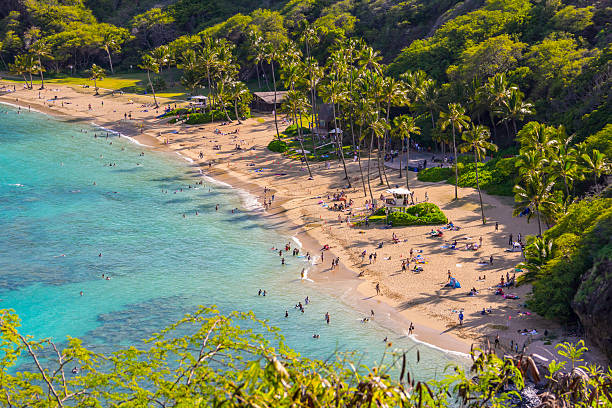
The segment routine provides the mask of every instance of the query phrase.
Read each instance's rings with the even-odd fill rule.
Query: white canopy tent
[[[406,188],[401,187],[399,188],[395,188],[387,189],[386,192],[390,194],[397,195],[402,195],[402,196],[411,194],[411,192],[410,190]]]

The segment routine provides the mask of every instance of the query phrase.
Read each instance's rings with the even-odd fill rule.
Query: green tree
[[[442,111],[439,120],[441,128],[444,131],[449,126],[451,127],[453,140],[453,150],[455,167],[455,200],[458,199],[458,161],[455,131],[460,132],[469,125],[470,119],[465,113],[465,109],[458,103],[450,103],[448,106],[448,112]]]
[[[595,149],[589,154],[584,153],[580,156],[586,168],[586,171],[592,174],[594,180],[594,184],[597,185],[599,178],[603,175],[607,175],[612,172],[612,168],[605,155],[596,149]]]
[[[338,151],[338,155],[342,162],[346,180],[348,184],[348,188],[351,188],[351,183],[346,166],[343,150],[343,130],[339,129],[336,114],[336,105],[339,105],[347,93],[343,85],[337,81],[333,80],[330,83],[321,87],[321,94],[324,100],[325,100],[332,105],[333,116],[334,120],[334,135]]]
[[[45,72],[44,66],[42,62],[43,59],[48,59],[52,58],[51,52],[51,48],[45,39],[42,38],[33,43],[30,49],[31,53],[36,56],[37,60],[37,66],[41,80],[41,85],[40,89],[44,89],[44,77],[43,72]]]
[[[121,47],[125,42],[131,38],[131,36],[127,29],[104,23],[99,25],[101,40],[100,45],[104,50],[106,52],[109,63],[110,71],[114,76],[114,69],[112,61],[112,53],[118,53],[121,51]]]
[[[240,119],[238,108],[238,103],[244,104],[248,104],[252,99],[252,95],[247,86],[243,82],[239,81],[233,81],[230,83],[229,92],[230,96],[233,102],[235,113],[236,118],[239,124],[242,123]]]
[[[515,87],[511,88],[507,97],[502,100],[501,107],[497,112],[502,118],[507,128],[507,122],[512,121],[515,138],[518,133],[517,125],[517,121],[522,121],[526,116],[534,114],[533,104],[523,101],[523,94]]]
[[[406,170],[405,174],[406,178],[406,188],[409,189],[409,173],[408,168],[410,153],[410,137],[412,134],[416,135],[420,135],[420,129],[417,125],[413,117],[408,115],[402,115],[395,118],[394,121],[396,135],[402,140],[402,151],[403,153],[404,142],[407,146],[406,161]],[[400,155],[400,175],[401,173],[402,164],[401,161],[401,153]]]
[[[542,208],[550,204],[552,199],[551,192],[554,186],[554,181],[547,180],[542,174],[537,174],[533,176],[528,176],[523,179],[522,183],[514,187],[515,199],[515,208],[513,215],[518,217],[527,207],[530,211],[527,215],[529,221],[535,211],[537,215],[539,236],[542,236],[541,217]]]
[[[32,74],[38,71],[38,67],[36,63],[35,56],[31,54],[22,54],[16,56],[13,64],[9,64],[10,71],[18,75],[22,75],[28,89],[33,89],[32,79]],[[26,75],[29,75],[30,81],[28,82]]]
[[[157,101],[156,96],[155,90],[152,82],[150,74],[151,72],[155,73],[159,73],[159,66],[157,62],[150,54],[143,54],[141,63],[138,67],[141,69],[146,70],[147,74],[148,82],[154,97],[155,108],[159,106]]]
[[[309,174],[309,179],[313,179],[313,177],[306,153],[304,147],[303,141],[301,116],[308,111],[308,103],[304,94],[297,90],[290,90],[287,94],[283,107],[285,111],[291,114],[295,126],[296,126],[298,133],[298,141],[299,141],[303,159],[307,167]]]
[[[489,142],[490,132],[486,126],[480,125],[475,125],[472,123],[470,128],[462,133],[462,139],[465,143],[459,146],[459,151],[464,152],[473,151],[474,156],[477,192],[478,190],[483,225],[486,224],[486,221],[479,182],[479,177],[478,168],[480,160],[486,156],[486,151],[497,151],[498,149],[497,145]]]
[[[102,80],[106,75],[106,74],[105,70],[101,67],[100,67],[95,64],[94,63],[89,71],[89,79],[94,81],[94,83],[95,95],[99,95],[97,83],[97,81]]]

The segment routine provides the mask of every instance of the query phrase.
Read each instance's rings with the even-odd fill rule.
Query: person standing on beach
[[[380,295],[380,284],[378,283],[377,282],[375,287],[376,291],[376,294],[379,295]]]
[[[498,231],[499,225],[497,221],[495,224],[495,231]]]
[[[509,236],[509,240],[508,245],[512,245],[513,243],[513,236],[511,233]]]
[[[459,324],[461,325],[463,324],[464,314],[463,316],[463,311],[460,311],[459,314]]]

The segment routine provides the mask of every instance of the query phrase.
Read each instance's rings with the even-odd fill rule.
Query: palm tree
[[[111,71],[111,74],[114,75],[114,70],[112,62],[111,51],[116,50],[118,47],[120,41],[116,33],[112,30],[108,30],[104,33],[101,44],[105,51],[106,51],[109,62],[109,66]]]
[[[566,197],[570,197],[570,193],[569,189],[572,182],[579,177],[576,149],[571,148],[567,149],[567,146],[559,146],[559,148],[554,151],[550,163],[551,169],[553,174],[562,178],[563,179]]]
[[[44,77],[43,73],[45,70],[41,60],[44,58],[51,58],[50,47],[46,40],[41,38],[34,43],[30,49],[31,53],[36,56],[38,61],[37,66],[41,80],[41,85],[40,90],[44,89]]]
[[[157,64],[159,68],[160,72],[161,72],[164,65],[169,65],[171,58],[171,54],[168,45],[161,45],[151,51],[151,55]]]
[[[372,200],[373,200],[373,196],[370,181],[370,173],[371,151],[373,148],[373,142],[374,138],[382,138],[385,134],[389,126],[387,122],[382,118],[376,118],[370,125],[372,132],[370,145],[370,149],[368,153],[368,159],[367,176],[368,187],[370,194]]]
[[[212,86],[212,72],[219,64],[219,58],[218,51],[210,37],[205,37],[202,43],[202,47],[198,56],[198,64],[205,70],[208,83],[209,95],[208,93],[210,103],[209,110],[212,111],[213,102],[215,102],[215,93]]]
[[[336,105],[343,99],[345,92],[344,88],[340,82],[332,80],[328,85],[322,87],[321,92],[324,99],[331,103],[332,107],[334,122],[334,133],[338,150],[338,154],[342,162],[345,174],[345,178],[348,183],[348,188],[351,188],[351,182],[347,170],[343,150],[343,133],[338,127],[336,112]]]
[[[156,96],[155,90],[151,80],[150,74],[151,72],[158,73],[159,71],[159,66],[156,60],[149,54],[144,54],[142,58],[142,63],[138,67],[147,71],[148,82],[151,89],[153,93],[155,105],[156,109],[159,106],[157,101]]]
[[[411,116],[406,115],[402,115],[395,118],[394,123],[396,127],[395,129],[397,136],[401,138],[402,142],[402,153],[405,140],[407,146],[406,163],[406,170],[405,174],[406,178],[406,188],[409,189],[409,175],[408,168],[410,147],[409,143],[411,134],[415,134],[416,135],[420,134],[420,128],[416,124],[415,119]],[[401,161],[401,154],[400,156],[400,175],[401,173],[402,164]]]
[[[556,142],[553,137],[553,133],[557,133],[555,128],[536,122],[530,122],[522,128],[518,135],[518,138],[521,145],[521,151],[535,150],[544,155],[553,147]]]
[[[496,112],[501,115],[504,122],[512,121],[514,133],[515,137],[518,133],[517,124],[516,125],[517,120],[522,121],[526,116],[534,114],[533,104],[523,101],[523,94],[518,89],[513,87],[506,98],[502,100],[501,108]]]
[[[455,200],[459,199],[458,198],[458,162],[455,133],[456,131],[460,132],[467,126],[471,119],[465,114],[465,110],[459,103],[450,103],[448,106],[448,112],[441,112],[439,121],[441,128],[443,131],[450,125],[452,130],[454,159],[455,163]]]
[[[89,79],[94,81],[94,83],[95,95],[99,95],[97,84],[97,80],[102,80],[106,75],[106,74],[105,70],[101,67],[100,67],[95,64],[94,63],[89,71],[90,75]]]
[[[28,81],[26,76],[29,72],[31,79],[31,74],[33,69],[34,63],[34,59],[33,55],[29,54],[16,55],[13,62],[15,63],[9,64],[9,70],[15,74],[23,76],[25,82],[28,89],[32,89],[32,85]]]
[[[513,214],[515,216],[519,215],[527,208],[531,210],[527,215],[529,222],[534,212],[537,213],[539,236],[542,236],[541,219],[541,212],[543,207],[551,204],[551,191],[554,186],[554,181],[547,180],[542,173],[523,178],[523,185],[516,185],[514,188],[515,208]]]
[[[298,140],[300,144],[303,159],[306,164],[309,174],[309,179],[313,179],[313,177],[303,143],[301,120],[299,122],[298,120],[304,112],[308,112],[308,103],[306,97],[300,91],[292,90],[287,93],[287,95],[284,104],[284,109],[291,114],[298,132]]]
[[[311,105],[310,103],[313,119],[313,127],[311,131],[313,147],[313,153],[316,157],[315,129],[315,125],[318,129],[317,102],[317,87],[323,75],[323,69],[319,65],[316,59],[311,57],[306,59],[304,62],[305,70],[307,75],[308,87],[310,93]]]
[[[535,177],[540,174],[541,171],[548,166],[549,162],[546,156],[537,150],[534,149],[530,150],[525,150],[517,157],[516,166],[519,170],[519,174],[524,177]]]
[[[524,281],[529,282],[537,277],[546,263],[553,257],[553,239],[542,237],[534,237],[532,241],[526,246],[524,252],[526,261],[518,264],[516,268],[526,269],[527,273],[523,277]]]
[[[487,151],[498,151],[498,146],[488,141],[491,135],[489,130],[486,126],[480,125],[474,125],[472,122],[470,129],[463,132],[462,134],[462,138],[465,143],[459,146],[460,151],[463,152],[473,151],[475,164],[476,182],[479,198],[483,225],[486,224],[486,221],[482,199],[481,190],[479,184],[479,180],[478,165],[480,160],[485,156]]]
[[[280,133],[278,128],[277,111],[277,91],[276,80],[275,75],[274,62],[280,60],[283,55],[283,50],[281,49],[282,43],[276,43],[270,42],[266,44],[266,58],[271,67],[272,78],[273,80],[274,102],[274,119],[275,127],[278,139],[280,141]]]
[[[494,136],[497,139],[494,114],[498,111],[500,107],[508,97],[510,91],[506,77],[504,73],[499,73],[488,79],[484,90]]]
[[[177,68],[184,70],[180,80],[181,84],[190,90],[190,94],[194,95],[195,89],[201,85],[201,76],[199,72],[199,61],[196,52],[192,49],[186,49],[181,55],[177,63]]]
[[[594,149],[589,156],[585,153],[580,156],[583,162],[588,171],[593,174],[594,180],[596,186],[600,177],[604,174],[609,174],[612,169],[610,164],[606,160],[606,156],[598,150]]]
[[[387,77],[383,79],[381,91],[381,98],[384,104],[386,102],[386,122],[389,123],[390,109],[392,105],[397,106],[402,106],[406,105],[408,101],[406,87],[402,82],[391,77]],[[383,139],[383,149],[382,153],[383,161],[383,170],[387,186],[390,186],[386,175],[386,170],[384,164],[384,158],[386,154],[386,148],[389,134],[388,130]]]
[[[231,81],[229,89],[229,94],[234,103],[235,116],[239,124],[242,124],[238,111],[238,102],[247,103],[252,99],[252,95],[247,86],[243,82],[239,81]]]

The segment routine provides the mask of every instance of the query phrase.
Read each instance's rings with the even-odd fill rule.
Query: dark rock
[[[587,338],[592,341],[607,355],[608,359],[612,360],[612,260],[608,258],[604,258],[595,263],[593,267],[584,275],[581,283],[572,303],[573,310],[579,318],[587,335]]]

